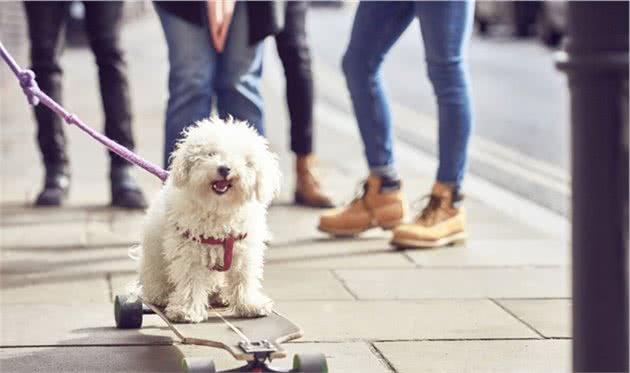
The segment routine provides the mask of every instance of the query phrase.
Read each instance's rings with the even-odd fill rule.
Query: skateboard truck
[[[239,342],[239,347],[246,353],[252,353],[257,354],[274,352],[278,350],[272,343],[265,339],[261,340],[255,341],[243,341]]]
[[[253,341],[240,341],[239,346],[244,352],[249,354],[253,354],[257,361],[271,360],[270,358],[270,354],[278,350],[272,343],[265,339],[261,340]]]

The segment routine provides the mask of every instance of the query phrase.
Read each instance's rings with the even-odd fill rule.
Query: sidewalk
[[[287,347],[292,352],[325,352],[331,372],[561,372],[570,370],[570,286],[569,249],[564,228],[529,205],[470,176],[467,204],[471,237],[466,245],[435,250],[395,251],[388,246],[388,233],[375,231],[355,240],[332,240],[316,230],[318,211],[291,205],[293,185],[292,157],[288,150],[288,134],[281,76],[273,47],[269,47],[265,64],[265,101],[267,108],[267,132],[273,147],[280,155],[285,178],[283,193],[270,209],[270,222],[274,237],[266,258],[265,289],[277,303],[277,309],[302,327],[306,336]],[[156,338],[146,326],[162,327],[160,320],[148,321],[141,331],[121,331],[114,328],[112,297],[134,278],[134,264],[127,256],[128,248],[139,241],[143,214],[105,208],[109,200],[106,154],[102,146],[75,128],[67,128],[74,184],[68,206],[58,209],[34,209],[28,206],[40,188],[42,171],[34,139],[34,125],[30,110],[17,84],[0,96],[1,187],[0,236],[1,247],[0,276],[0,369],[4,372],[178,372],[181,356],[214,356],[219,370],[239,365],[224,351],[180,345],[168,333]],[[128,52],[138,154],[160,164],[167,72],[166,53],[160,26],[153,15],[127,26],[124,40]],[[334,106],[319,98],[317,112],[317,147],[326,184],[340,201],[349,198],[353,186],[366,174],[358,133],[347,102],[340,98]],[[88,50],[67,50],[63,60],[65,106],[98,129],[102,122],[93,57]],[[435,168],[435,160],[402,145],[397,153],[410,199],[429,190]],[[160,188],[159,179],[138,169],[136,173],[149,197]],[[333,89],[339,97],[345,86],[319,88],[320,97]],[[289,367],[290,358],[276,364]],[[0,74],[9,73],[2,65]]]

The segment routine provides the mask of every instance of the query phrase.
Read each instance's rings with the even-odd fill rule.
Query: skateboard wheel
[[[293,368],[292,372],[299,373],[309,373],[313,372],[322,373],[328,373],[328,368],[325,355],[320,353],[316,353],[314,354],[298,354],[294,355],[293,364]]]
[[[120,329],[138,329],[142,327],[143,309],[142,303],[139,299],[134,302],[127,302],[127,295],[117,295],[115,298],[114,307],[116,327]]]
[[[215,373],[216,371],[215,366],[213,360],[209,358],[205,358],[201,357],[202,358],[186,358],[182,359],[182,371],[185,373]]]

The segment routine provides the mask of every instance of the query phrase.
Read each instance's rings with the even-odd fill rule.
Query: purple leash
[[[66,123],[76,126],[104,145],[110,150],[131,163],[136,165],[156,176],[165,182],[169,174],[167,171],[148,161],[142,158],[133,152],[102,134],[97,132],[84,123],[75,115],[67,111],[43,92],[39,88],[35,79],[34,71],[21,69],[0,41],[0,54],[18,79],[24,93],[27,97],[29,104],[35,106],[41,102],[65,120]]]

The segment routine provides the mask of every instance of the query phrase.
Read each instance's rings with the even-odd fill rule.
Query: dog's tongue
[[[229,181],[227,180],[217,180],[219,181],[214,181],[213,184],[216,188],[221,189],[227,188],[229,185]]]

